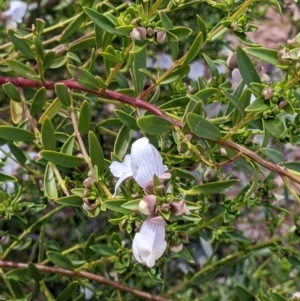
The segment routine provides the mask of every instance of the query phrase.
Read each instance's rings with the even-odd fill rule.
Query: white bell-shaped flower
[[[160,258],[164,253],[167,246],[167,242],[165,240],[165,228],[166,224],[164,220],[161,216],[157,216],[146,220],[142,225],[139,233],[135,235],[132,246],[133,254],[136,260],[140,263],[146,264],[149,267],[154,267],[156,260]]]
[[[162,158],[157,149],[151,144],[149,142],[148,138],[144,137],[137,140],[132,144],[131,153],[130,155],[126,155],[123,163],[118,162],[114,161],[109,167],[111,172],[115,177],[119,178],[115,186],[115,190],[114,195],[116,194],[117,189],[124,180],[132,175],[135,180],[140,186],[140,187],[145,188],[149,182],[153,180],[154,175],[161,176],[168,169],[162,162]]]
[[[15,1],[11,1],[10,4],[9,9],[2,14],[2,19],[4,16],[6,27],[7,28],[16,28],[18,23],[22,22],[22,19],[25,15],[27,9],[27,5],[25,2],[17,0],[13,0]]]

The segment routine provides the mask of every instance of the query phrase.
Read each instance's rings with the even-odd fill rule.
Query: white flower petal
[[[130,155],[126,155],[124,159],[124,162],[122,163],[115,161],[109,166],[109,168],[111,172],[115,177],[119,178],[115,185],[114,197],[116,194],[117,190],[123,181],[127,178],[132,176],[133,175],[130,164],[131,160],[131,156]]]
[[[139,233],[135,235],[132,246],[134,256],[139,263],[145,263],[149,267],[153,267],[157,259],[161,257],[165,251],[167,244],[165,240],[165,223],[162,217],[158,216],[160,217],[151,218],[147,220],[143,223]]]
[[[132,144],[131,153],[131,167],[133,174],[133,176],[137,183],[143,188],[145,188],[149,182],[153,180],[154,174],[158,176],[162,175],[165,171],[167,167],[162,164],[162,158],[157,150],[154,146],[150,144],[148,138],[144,137],[137,140]]]
[[[5,12],[3,13],[7,16],[10,17],[10,20],[16,22],[22,22],[22,19],[25,15],[27,9],[27,5],[25,2],[21,1],[12,1],[11,0],[9,9]]]

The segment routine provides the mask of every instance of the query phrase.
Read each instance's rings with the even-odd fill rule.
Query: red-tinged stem
[[[182,127],[182,123],[176,121],[169,117],[163,112],[155,106],[147,102],[141,100],[137,98],[132,97],[116,92],[107,89],[103,92],[96,90],[91,90],[81,86],[75,81],[71,79],[59,81],[47,81],[43,84],[32,80],[21,77],[15,77],[17,78],[9,77],[4,77],[0,76],[0,85],[11,83],[17,87],[28,87],[37,88],[44,87],[48,90],[55,90],[55,83],[61,83],[65,84],[67,88],[81,91],[90,93],[99,96],[120,101],[120,102],[125,103],[137,108],[141,108],[146,110],[168,121],[175,126]]]
[[[107,286],[109,286],[117,290],[121,290],[122,291],[127,292],[138,297],[146,300],[159,301],[170,301],[172,300],[159,296],[150,294],[122,284],[104,277],[87,272],[81,271],[73,271],[51,266],[47,266],[39,264],[34,264],[39,271],[43,273],[51,273],[58,274],[70,277],[79,277],[91,280]],[[0,261],[0,268],[17,269],[24,269],[28,268],[28,264],[24,263],[15,262],[9,261]]]

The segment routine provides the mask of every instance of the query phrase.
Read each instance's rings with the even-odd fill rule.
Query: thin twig
[[[170,301],[172,300],[159,296],[150,294],[122,284],[104,277],[87,272],[81,271],[76,272],[56,267],[45,266],[40,264],[34,264],[37,269],[41,272],[46,273],[51,273],[58,274],[70,277],[79,277],[91,280],[99,283],[105,285],[109,286],[117,290],[127,292],[138,297],[146,300],[159,301]],[[0,261],[0,267],[4,268],[13,269],[24,269],[28,268],[28,264],[24,263],[8,261]]]

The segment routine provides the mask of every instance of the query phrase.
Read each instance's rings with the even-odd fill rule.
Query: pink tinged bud
[[[131,31],[130,35],[133,40],[135,40],[142,41],[146,39],[147,31],[145,28],[141,27],[136,27]]]
[[[183,244],[181,243],[179,244],[173,244],[170,246],[170,250],[175,253],[178,253],[182,251],[183,249]]]
[[[165,251],[167,246],[165,239],[165,229],[166,223],[162,217],[158,216],[153,218],[148,219],[143,223],[141,227],[140,232],[135,235],[132,246],[133,254],[135,258],[139,263],[145,264],[150,268],[154,266],[157,259],[161,257]]]
[[[155,213],[156,197],[153,195],[146,195],[148,196],[144,196],[143,200],[140,201],[139,206],[139,210],[142,214],[147,215],[151,215]]]
[[[163,43],[167,40],[167,36],[166,31],[159,30],[155,30],[157,44],[158,43],[162,44]]]
[[[166,180],[170,179],[171,178],[171,174],[167,172],[165,173],[161,174],[163,175],[158,176],[158,178],[162,184],[165,184]],[[149,192],[152,193],[153,193],[153,180],[152,180],[148,183],[147,184],[144,189]],[[159,191],[157,191],[159,195],[161,195],[165,193],[165,188],[164,186],[162,187],[156,187],[156,189],[158,188],[163,190],[163,193],[159,193]]]
[[[176,202],[174,201],[170,203],[171,207],[171,212],[177,216],[185,214],[188,215],[190,214],[190,212],[187,207],[185,201],[186,200],[181,200],[180,202]]]

